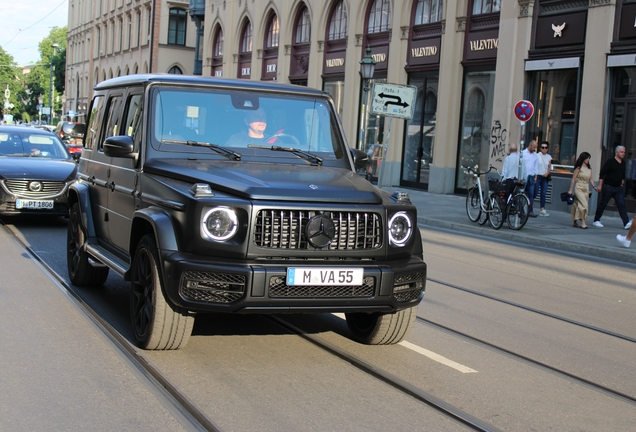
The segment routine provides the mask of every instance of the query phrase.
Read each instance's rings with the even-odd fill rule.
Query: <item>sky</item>
[[[22,66],[37,62],[40,58],[38,45],[50,32],[53,27],[62,27],[67,25],[68,17],[68,0],[0,0],[0,13],[2,17],[2,31],[0,31],[0,46],[13,57],[15,62]]]

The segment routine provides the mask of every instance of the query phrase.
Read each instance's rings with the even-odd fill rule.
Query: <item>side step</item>
[[[88,243],[86,246],[86,250],[89,255],[99,262],[95,263],[98,267],[102,263],[113,270],[121,276],[123,277],[130,267],[129,263],[121,259],[101,246],[96,244]]]

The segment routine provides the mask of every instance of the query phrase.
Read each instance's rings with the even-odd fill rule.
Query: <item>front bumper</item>
[[[391,313],[415,306],[422,300],[425,290],[427,266],[420,259],[413,257],[407,262],[372,262],[348,261],[334,265],[319,265],[308,262],[301,263],[258,261],[246,263],[200,260],[180,253],[162,252],[165,295],[172,303],[193,312],[275,313],[362,312],[376,312]],[[318,268],[331,267],[355,267],[364,269],[363,284],[359,286],[286,286],[287,267],[313,267]]]
[[[37,196],[33,196],[17,193],[13,193],[4,186],[0,187],[0,215],[10,216],[17,215],[38,215],[65,216],[69,214],[68,203],[68,183],[60,193],[41,197]],[[36,201],[53,201],[53,208],[41,209],[16,208],[16,202],[18,199]]]

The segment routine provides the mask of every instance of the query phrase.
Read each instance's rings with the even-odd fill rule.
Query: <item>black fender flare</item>
[[[92,210],[90,199],[89,186],[83,183],[75,182],[69,187],[69,208],[76,202],[78,202],[80,206],[82,222],[84,227],[87,231],[88,238],[93,238],[96,236],[93,219]]]
[[[131,231],[131,242],[129,247],[130,255],[133,256],[138,240],[134,233],[139,231],[135,229],[141,221],[148,223],[152,228],[156,242],[156,245],[159,251],[177,251],[179,250],[174,227],[171,216],[164,210],[157,207],[148,207],[136,211],[133,216]]]

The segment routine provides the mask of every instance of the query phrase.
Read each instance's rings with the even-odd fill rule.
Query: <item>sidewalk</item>
[[[636,264],[636,240],[631,248],[625,248],[616,241],[616,234],[626,235],[627,231],[623,227],[622,221],[618,216],[614,217],[611,212],[606,212],[601,220],[605,228],[592,227],[593,215],[587,217],[588,230],[573,228],[570,213],[559,211],[550,211],[550,217],[530,218],[525,227],[517,231],[509,229],[506,224],[499,230],[495,230],[487,223],[483,226],[470,222],[466,214],[465,195],[441,195],[413,189],[396,187],[385,187],[384,190],[391,192],[397,191],[408,192],[411,201],[418,208],[418,223],[429,226],[448,229],[458,232],[476,234],[517,243],[583,254],[585,255]],[[630,212],[629,217],[634,217]]]

